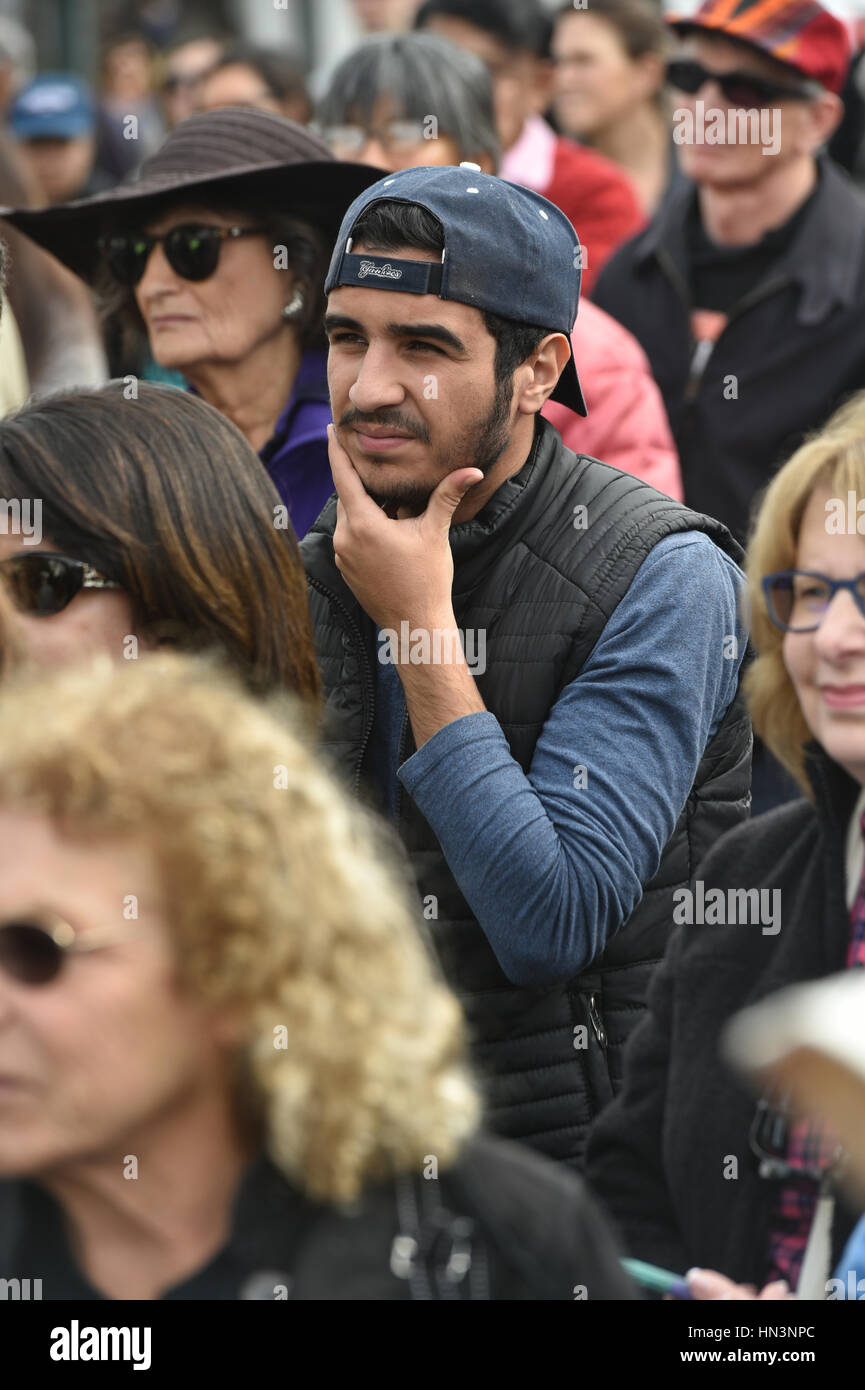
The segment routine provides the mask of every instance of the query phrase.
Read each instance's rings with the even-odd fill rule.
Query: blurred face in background
[[[198,109],[205,111],[227,106],[247,106],[283,114],[279,101],[269,90],[266,84],[254,68],[246,64],[239,63],[223,67],[207,74],[200,81],[197,92]]]
[[[350,0],[359,24],[366,33],[386,31],[397,32],[408,29],[421,0]]]
[[[65,956],[57,977],[46,983],[24,983],[0,965],[0,1176],[62,1174],[68,1166],[95,1160],[115,1162],[121,1176],[125,1154],[140,1154],[166,1121],[218,1091],[227,1091],[222,1025],[217,1014],[181,992],[176,982],[172,942],[154,851],[143,839],[67,839],[47,817],[18,808],[0,807],[0,921],[61,919],[74,929],[76,941],[94,948]],[[126,921],[123,908],[134,897],[138,918]]]
[[[663,81],[664,63],[658,54],[646,54],[636,60],[630,57],[619,32],[613,24],[587,11],[563,16],[556,26],[552,42],[554,66],[553,91],[554,111],[563,131],[578,138],[590,139],[617,122],[655,94]]]
[[[134,38],[113,47],[106,55],[103,64],[102,95],[112,100],[139,103],[151,94],[152,85],[150,53],[145,43]]]
[[[678,144],[679,161],[684,174],[699,183],[727,188],[754,183],[816,152],[835,127],[843,110],[839,99],[827,92],[812,99],[774,99],[766,113],[769,132],[777,132],[777,152],[765,154],[761,142],[708,143],[688,142]],[[712,73],[745,73],[788,86],[801,88],[807,79],[783,67],[755,49],[714,36],[708,38],[694,34],[687,39],[675,56],[696,61]],[[704,113],[717,109],[726,112],[739,109],[725,97],[717,82],[709,81],[694,95],[672,89],[673,121],[675,131],[678,110],[696,113],[698,100],[703,104]]]
[[[167,124],[172,127],[198,110],[198,87],[200,80],[219,59],[223,51],[223,44],[218,40],[207,37],[189,42],[175,48],[169,57],[162,88],[162,101]]]
[[[327,128],[324,133],[337,159],[359,162],[391,172],[412,167],[458,165],[464,157],[456,141],[430,122],[398,115],[390,98],[384,97],[376,104],[371,121],[367,124],[348,116],[345,123]],[[491,159],[481,164],[485,172],[494,172]]]
[[[492,79],[497,130],[503,151],[507,151],[518,138],[528,117],[544,109],[548,99],[550,80],[549,65],[541,62],[531,51],[513,51],[494,36],[468,21],[450,16],[434,15],[424,24],[424,30],[437,35],[472,53],[486,63]]]
[[[17,143],[17,149],[26,167],[28,175],[47,203],[54,204],[73,199],[84,189],[93,169],[96,151],[95,140],[92,135],[83,135],[69,139],[46,138],[21,140]]]

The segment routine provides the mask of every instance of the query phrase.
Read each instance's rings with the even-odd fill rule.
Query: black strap
[[[344,253],[336,282],[340,285],[359,285],[364,287],[419,294],[440,294],[443,274],[442,262],[415,261],[377,255]]]
[[[437,1179],[428,1179],[414,1175],[402,1174],[395,1181],[400,1230],[391,1247],[391,1270],[397,1277],[408,1280],[412,1299],[417,1301],[454,1300],[488,1300],[490,1296],[487,1254],[473,1220],[450,1212],[442,1201]]]

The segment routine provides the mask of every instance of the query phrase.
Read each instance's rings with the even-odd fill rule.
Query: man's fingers
[[[447,475],[439,484],[430,497],[425,514],[444,529],[448,529],[454,512],[469,489],[483,480],[483,473],[478,468],[463,468]]]
[[[347,452],[338,439],[334,424],[328,424],[327,429],[329,461],[336,491],[342,503],[353,510],[367,506],[377,510],[365,490],[361,481]]]
[[[743,1297],[738,1291],[735,1283],[717,1272],[712,1270],[696,1268],[688,1271],[685,1278],[693,1297],[698,1300],[709,1300],[738,1298]]]

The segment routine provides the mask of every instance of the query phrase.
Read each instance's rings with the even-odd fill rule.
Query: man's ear
[[[516,403],[520,413],[535,414],[539,412],[554,389],[571,353],[570,340],[562,333],[551,333],[544,337],[536,349],[517,369],[517,384]]]
[[[827,91],[814,98],[811,104],[811,123],[813,135],[808,152],[816,154],[832,137],[843,118],[844,108],[842,100],[833,93]]]

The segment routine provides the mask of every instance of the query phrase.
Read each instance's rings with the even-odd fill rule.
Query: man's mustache
[[[402,433],[408,434],[422,442],[429,443],[430,438],[428,429],[423,423],[409,419],[395,411],[377,412],[373,415],[367,415],[355,410],[349,410],[344,413],[339,422],[339,428],[358,428],[362,430],[364,426],[390,427]]]

